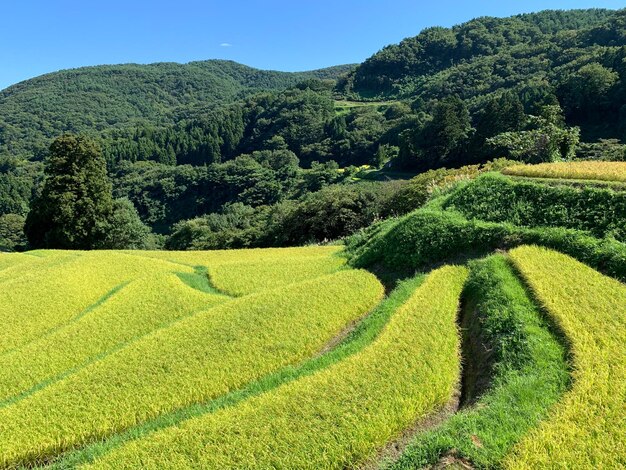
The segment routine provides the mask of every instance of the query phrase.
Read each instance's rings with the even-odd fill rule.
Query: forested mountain
[[[99,142],[114,192],[121,207],[135,207],[143,222],[167,238],[171,248],[203,247],[208,248],[294,244],[341,237],[381,217],[411,209],[406,200],[396,209],[401,182],[352,185],[361,165],[383,168],[382,175],[397,171],[413,173],[481,164],[499,157],[531,163],[577,158],[624,160],[626,154],[626,10],[590,10],[536,12],[507,18],[478,18],[451,28],[434,27],[381,50],[358,66],[341,66],[304,73],[264,72],[231,62],[213,61],[179,64],[102,66],[57,72],[15,85],[0,93],[0,218],[9,215],[12,234],[23,220],[39,191],[48,144],[64,132],[83,133]],[[315,228],[305,220],[319,220]]]
[[[503,18],[481,17],[450,28],[434,27],[424,29],[419,35],[405,39],[398,44],[387,46],[369,58],[354,71],[346,82],[348,89],[361,95],[377,95],[410,96],[416,93],[421,96],[435,95],[439,93],[457,93],[466,97],[482,95],[496,87],[508,87],[506,79],[518,77],[529,79],[536,73],[543,72],[543,76],[550,75],[548,66],[554,64],[559,54],[567,50],[569,55],[560,58],[561,64],[571,62],[575,55],[584,55],[578,50],[599,45],[622,45],[620,35],[620,15],[611,10],[591,9],[584,10],[556,11],[552,10]],[[449,81],[447,90],[441,88],[445,77]],[[460,80],[473,75],[472,82]],[[480,82],[484,82],[482,88],[474,85]],[[586,55],[593,55],[591,49]]]
[[[172,63],[109,65],[78,68],[43,75],[14,85],[0,92],[0,153],[28,157],[37,156],[46,151],[51,139],[64,132],[96,132],[140,124],[173,124],[178,113],[184,114],[197,107],[213,107],[220,103],[227,103],[262,90],[281,90],[307,79],[334,79],[353,66],[339,66],[307,72],[297,73],[258,70],[232,61],[210,60],[185,64]]]
[[[386,47],[368,59],[343,81],[342,88],[345,93],[359,98],[402,97],[425,102],[455,94],[465,100],[471,110],[479,110],[489,97],[506,89],[518,94],[529,112],[537,103],[554,101],[556,96],[571,123],[582,124],[583,137],[622,137],[625,113],[619,114],[625,98],[624,87],[619,83],[625,75],[626,11],[593,10],[548,11],[505,18],[479,18],[451,28],[428,28],[416,36]],[[610,126],[621,119],[622,127]]]

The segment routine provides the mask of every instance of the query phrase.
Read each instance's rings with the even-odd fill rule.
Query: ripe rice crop
[[[281,285],[292,283],[334,272],[342,268],[346,264],[346,259],[338,256],[294,256],[292,257],[282,257],[275,260],[243,261],[211,265],[208,270],[212,284],[221,291],[236,296],[240,296]]]
[[[9,267],[24,263],[30,260],[36,260],[36,258],[24,254],[16,253],[4,253],[0,252],[0,271],[1,271]]]
[[[383,297],[383,287],[374,276],[364,271],[350,271],[346,270],[304,282],[235,299],[201,313],[186,317],[170,326],[157,331],[51,385],[0,410],[0,465],[11,466],[40,462],[60,452],[123,430],[160,415],[196,403],[202,403],[243,387],[248,383],[288,365],[297,363],[319,351],[348,325],[374,307]]]
[[[501,468],[502,461],[520,439],[546,417],[568,387],[569,375],[565,348],[550,330],[549,324],[529,296],[521,281],[504,255],[493,255],[469,263],[470,273],[464,292],[464,305],[462,327],[465,333],[465,357],[470,359],[465,367],[464,396],[465,405],[456,413],[438,426],[417,434],[398,460],[385,466],[387,470],[426,468],[439,468],[438,463],[452,452],[456,458],[470,463],[472,468],[492,469]],[[488,386],[485,382],[485,377],[491,377]]]
[[[285,367],[250,383],[242,388],[209,401],[189,406],[171,413],[166,413],[139,425],[122,432],[62,454],[45,466],[51,470],[61,470],[78,467],[93,461],[126,442],[142,437],[157,430],[177,425],[188,419],[238,404],[249,398],[274,389],[282,384],[313,374],[345,359],[362,350],[378,337],[396,311],[406,302],[425,279],[425,275],[418,276],[401,281],[377,306],[344,335],[327,345],[322,352],[294,365]]]
[[[289,258],[303,257],[308,258],[319,256],[329,257],[340,252],[344,248],[340,246],[309,246],[305,247],[273,248],[231,250],[187,251],[129,251],[124,253],[160,259],[178,263],[196,266],[200,265],[205,266],[214,266],[226,263],[235,262],[256,262],[278,260]]]
[[[332,273],[342,268],[346,263],[345,258],[336,255],[344,248],[340,246],[310,246],[305,247],[254,249],[197,251],[163,251],[138,251],[126,252],[133,255],[159,259],[188,266],[206,268],[213,286],[221,292],[236,296],[244,295]]]
[[[6,400],[53,380],[126,343],[189,314],[224,301],[227,297],[207,294],[191,288],[184,284],[175,273],[158,273],[137,279],[111,292],[111,296],[79,318],[56,329],[16,350],[0,355],[0,405]]]
[[[93,468],[323,468],[352,468],[375,454],[377,450],[419,419],[446,403],[452,396],[459,373],[459,340],[455,321],[460,295],[467,273],[465,268],[448,266],[433,272],[394,315],[378,337],[367,347],[342,361],[316,373],[286,384],[230,408],[189,420],[178,426],[165,429],[116,449],[94,464]]]
[[[572,388],[555,407],[550,417],[521,441],[505,461],[508,468],[626,468],[626,309],[626,285],[605,276],[565,255],[539,247],[522,247],[511,251],[510,256],[535,295],[550,317],[567,338],[572,352]]]
[[[571,162],[543,163],[534,165],[519,165],[508,167],[501,171],[505,174],[519,176],[546,178],[578,179],[589,180],[596,180],[622,182],[626,182],[626,162],[581,161]]]
[[[13,267],[11,278],[3,280],[0,292],[0,354],[15,349],[32,341],[41,335],[69,321],[97,303],[113,289],[120,285],[145,274],[157,271],[177,271],[181,267],[161,260],[129,256],[121,253],[111,252],[68,252],[63,254],[54,254],[44,259],[45,262],[26,266],[20,271],[20,265]]]
[[[65,261],[69,261],[76,255],[56,253],[49,257],[43,257],[26,254],[16,253],[0,253],[0,283],[8,280],[12,280],[25,275],[32,274],[32,268],[47,266],[49,267],[55,264],[59,264]]]

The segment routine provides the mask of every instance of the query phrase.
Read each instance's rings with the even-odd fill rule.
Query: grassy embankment
[[[512,251],[510,256],[542,306],[568,339],[572,354],[572,388],[556,406],[550,416],[520,442],[506,460],[507,468],[624,468],[626,464],[626,360],[626,285],[601,274],[565,255],[538,247],[522,247]]]

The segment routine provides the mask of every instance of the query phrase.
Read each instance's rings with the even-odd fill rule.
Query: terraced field
[[[459,355],[455,318],[460,294],[465,278],[465,269],[457,267],[447,267],[433,272],[393,316],[383,332],[367,347],[343,361],[315,374],[280,387],[235,407],[193,419],[180,426],[167,429],[123,447],[94,464],[93,468],[169,468],[173,467],[208,468],[342,468],[362,461],[415,421],[448,401],[456,384]]]
[[[201,252],[103,252],[41,251],[0,256],[0,468],[287,468],[333,469],[356,468],[626,468],[626,246],[623,242],[624,194],[607,188],[556,187],[535,181],[488,174],[458,185],[425,207],[398,219],[389,219],[348,241],[347,246]]]
[[[572,386],[555,408],[549,418],[520,442],[504,463],[510,468],[547,468],[557,463],[562,468],[624,468],[626,464],[626,328],[626,285],[602,275],[573,259],[556,252],[536,247],[521,247],[511,252],[511,258],[542,306],[571,344],[572,362]]]
[[[185,284],[184,280],[199,275],[193,268],[146,256],[106,252],[61,254],[44,258],[50,263],[35,274],[29,270],[11,281],[32,291],[49,279],[59,287],[59,299],[69,291],[62,282],[74,283],[77,301],[54,304],[55,309],[39,322],[36,338],[2,351],[2,391],[4,400],[0,409],[0,461],[6,465],[27,464],[47,459],[60,451],[114,433],[163,413],[220,396],[278,369],[305,359],[319,351],[348,325],[374,308],[383,295],[383,289],[374,276],[363,271],[340,270],[343,263],[335,260],[330,249],[318,256],[315,250],[296,251],[290,263],[299,256],[303,268],[295,279],[285,277],[278,262],[276,270],[266,269],[262,273],[272,289],[238,298],[202,291]],[[257,261],[248,268],[238,265],[239,280],[258,275]],[[93,283],[102,281],[104,273],[116,278],[104,287],[93,288]],[[19,330],[21,317],[16,316],[14,329]],[[117,262],[117,269],[106,269]]]
[[[626,182],[626,162],[581,161],[579,162],[568,162],[546,163],[534,165],[522,165],[509,167],[503,170],[503,173],[510,175],[544,178],[554,178],[607,181],[620,182]]]

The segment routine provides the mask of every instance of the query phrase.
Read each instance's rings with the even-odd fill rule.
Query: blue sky
[[[623,8],[624,2],[610,0],[526,1],[467,1],[439,0],[426,2],[411,0],[235,0],[213,1],[187,0],[167,1],[103,0],[97,1],[81,0],[16,0],[3,2],[0,28],[0,89],[22,80],[59,69],[90,65],[136,62],[145,63],[164,61],[184,62],[214,58],[230,59],[259,68],[290,71],[314,69],[337,64],[360,62],[386,45],[417,34],[422,28],[435,25],[449,26],[483,15],[502,16],[545,9],[586,8]]]

